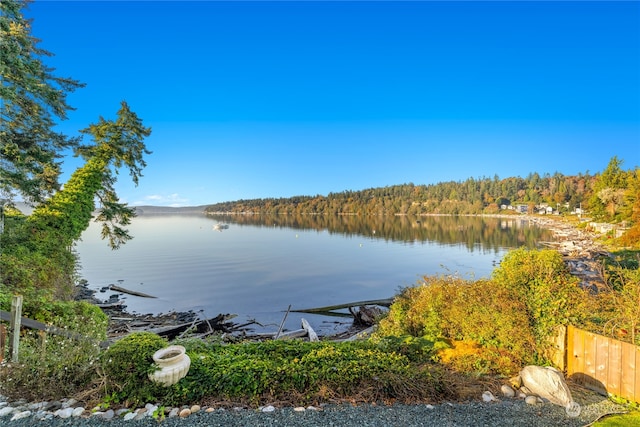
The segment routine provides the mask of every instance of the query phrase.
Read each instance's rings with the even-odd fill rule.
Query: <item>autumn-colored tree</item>
[[[625,217],[630,219],[631,227],[620,239],[622,244],[633,247],[637,247],[640,246],[640,168],[637,168],[628,174],[628,187],[625,194],[625,202],[623,210]]]
[[[621,168],[623,161],[614,156],[610,161],[607,167],[594,183],[593,194],[589,201],[589,210],[594,219],[605,221],[615,221],[620,219],[619,215],[624,199],[625,190],[627,185],[626,178],[626,174]]]

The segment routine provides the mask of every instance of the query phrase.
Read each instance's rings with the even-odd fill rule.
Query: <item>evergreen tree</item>
[[[38,47],[39,40],[31,36],[31,23],[22,16],[22,9],[26,7],[27,2],[16,0],[1,0],[0,6],[0,194],[12,199],[17,191],[26,201],[38,202],[57,190],[60,169],[58,160],[63,150],[77,145],[79,140],[54,131],[55,121],[66,119],[68,111],[73,109],[65,101],[69,93],[84,85],[72,79],[59,77],[53,74],[54,69],[46,66],[43,60],[53,54]]]

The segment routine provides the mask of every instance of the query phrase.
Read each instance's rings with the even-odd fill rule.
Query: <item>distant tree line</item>
[[[603,173],[594,175],[587,173],[574,176],[566,176],[557,172],[552,175],[532,173],[525,178],[515,177],[500,179],[497,175],[492,178],[469,178],[464,181],[452,181],[426,185],[416,185],[412,183],[356,191],[348,190],[323,196],[298,196],[287,198],[270,198],[242,200],[213,204],[204,209],[208,213],[303,214],[393,215],[402,214],[413,215],[436,214],[488,214],[500,212],[501,206],[526,205],[531,213],[536,205],[546,204],[562,212],[570,212],[578,208],[589,211],[589,215],[595,219],[610,222],[637,222],[640,208],[638,197],[640,193],[640,168],[625,171],[621,169],[622,161],[614,156]]]

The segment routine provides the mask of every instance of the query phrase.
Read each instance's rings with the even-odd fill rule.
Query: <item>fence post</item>
[[[545,355],[559,370],[564,371],[567,369],[567,327],[563,325],[557,325],[554,329],[552,334],[548,339],[547,343],[549,347],[545,353]]]
[[[18,354],[20,333],[21,323],[22,303],[23,299],[22,295],[14,295],[12,300],[11,311],[11,322],[10,326],[12,331],[11,350],[11,361],[15,363],[18,362]]]
[[[5,351],[6,332],[6,328],[4,324],[0,323],[0,361],[1,363],[4,359]]]

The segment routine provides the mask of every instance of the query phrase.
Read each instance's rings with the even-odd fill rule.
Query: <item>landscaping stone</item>
[[[497,400],[493,394],[489,391],[486,391],[482,393],[482,400],[485,402],[490,402],[495,401]]]
[[[0,417],[4,417],[10,414],[13,414],[14,410],[15,411],[14,407],[10,406],[6,406],[0,409]]]
[[[60,418],[67,419],[65,418],[70,418],[73,412],[73,408],[67,408],[60,409],[55,412],[54,415],[58,416]]]
[[[504,397],[511,398],[515,397],[515,392],[513,388],[506,384],[501,386],[501,391]]]
[[[11,421],[13,421],[17,420],[31,416],[32,412],[28,410],[26,411],[18,412],[12,416]]]
[[[539,401],[538,397],[533,395],[530,395],[525,397],[525,403],[529,404],[530,405],[535,405],[539,403]]]
[[[527,366],[521,370],[520,375],[524,387],[528,389],[530,393],[539,397],[545,399],[554,404],[564,407],[568,416],[577,417],[580,413],[580,405],[575,402],[561,372],[555,368],[536,366]]]
[[[136,416],[137,415],[136,412],[129,412],[124,415],[123,420],[128,421],[134,419]]]

